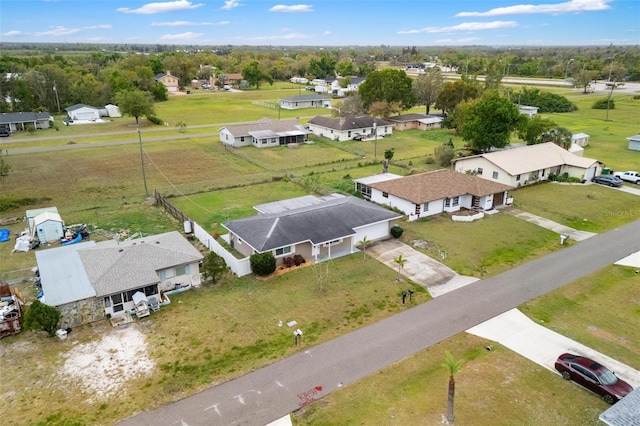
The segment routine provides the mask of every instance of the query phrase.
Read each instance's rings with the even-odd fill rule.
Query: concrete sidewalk
[[[555,361],[560,354],[568,352],[585,356],[600,362],[616,373],[616,375],[636,388],[640,386],[640,371],[636,370],[605,355],[535,323],[517,309],[513,309],[467,330],[467,332],[501,344],[522,356],[556,373],[554,366]]]
[[[553,221],[515,208],[501,210],[501,211],[527,221],[560,234],[568,235],[572,239],[576,241],[582,241],[598,234],[590,232],[576,230]]]

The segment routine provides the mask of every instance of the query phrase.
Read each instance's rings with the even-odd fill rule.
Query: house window
[[[451,205],[451,200],[450,198],[446,198],[445,201],[445,207],[450,207]]]
[[[113,312],[120,312],[124,310],[123,300],[122,298],[122,294],[115,294],[109,297],[111,297],[112,308]]]
[[[348,131],[348,137],[351,137],[351,131]]]
[[[186,275],[190,273],[190,265],[184,265],[173,268],[169,268],[164,270],[159,271],[159,276],[161,281],[179,276]]]
[[[241,140],[239,141],[244,142],[245,138],[244,136],[239,139]]]
[[[427,202],[428,203],[424,203],[423,206],[423,210],[424,212],[428,212],[429,210],[429,203]]]
[[[459,204],[459,197],[454,197],[452,200],[452,205],[454,206],[458,206]]]
[[[477,169],[477,175],[482,175],[483,173],[483,168],[479,167]]]
[[[388,193],[386,192],[382,192],[382,197],[384,198],[388,198]]]
[[[492,176],[494,179],[498,179],[498,172],[496,171],[494,171],[492,175]]]
[[[291,253],[291,246],[287,246],[285,247],[279,248],[275,250],[276,257],[277,256],[281,256],[286,254]]]
[[[330,246],[334,245],[339,244],[344,240],[342,239],[337,239],[335,240],[334,240],[324,243],[324,246]]]
[[[516,181],[520,181],[521,180],[521,176],[519,173],[516,177]]]

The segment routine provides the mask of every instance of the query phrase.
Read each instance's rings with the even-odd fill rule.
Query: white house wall
[[[248,146],[252,144],[253,139],[250,135],[234,137],[227,129],[222,129],[219,134],[220,140],[222,143],[233,146],[233,147]]]
[[[390,221],[385,221],[383,222],[369,225],[356,229],[356,233],[353,238],[354,244],[358,244],[358,242],[363,240],[366,235],[368,241],[373,241],[389,238]]]
[[[457,161],[455,167],[455,171],[464,173],[468,171],[478,171],[478,168],[482,168],[482,174],[477,174],[478,177],[488,180],[515,187],[519,186],[515,176],[511,176],[504,170],[482,157],[477,157]],[[498,178],[493,178],[494,171],[498,173]],[[520,180],[524,180],[522,176]]]

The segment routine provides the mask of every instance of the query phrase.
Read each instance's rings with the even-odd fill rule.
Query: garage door
[[[91,112],[80,112],[76,114],[76,118],[79,120],[90,120],[95,119],[97,118],[95,113]]]
[[[596,168],[597,167],[593,167],[586,170],[585,176],[585,180],[588,181],[589,181],[595,176]]]

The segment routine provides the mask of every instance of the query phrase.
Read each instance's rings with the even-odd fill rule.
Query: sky
[[[283,0],[184,0],[162,1],[102,0],[1,0],[0,5],[0,42],[110,43],[190,45],[356,46],[472,46],[579,46],[640,45],[640,0],[522,0]]]

